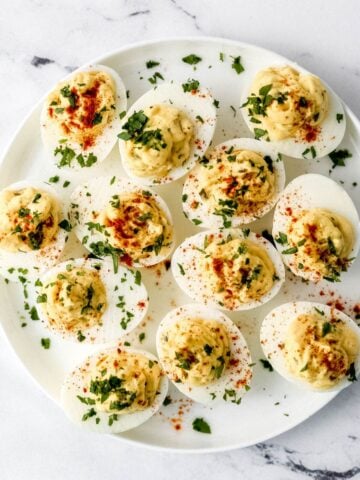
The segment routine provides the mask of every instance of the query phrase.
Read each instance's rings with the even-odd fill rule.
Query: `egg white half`
[[[164,184],[169,183],[181,177],[193,168],[198,159],[204,155],[211,142],[214,132],[216,124],[216,109],[213,103],[213,99],[210,93],[207,89],[202,87],[195,91],[189,92],[184,92],[181,85],[168,83],[164,83],[147,92],[142,96],[131,106],[122,122],[122,126],[126,123],[129,117],[134,113],[143,110],[156,104],[163,104],[170,105],[179,109],[186,113],[193,123],[195,128],[191,151],[189,159],[182,165],[174,168],[165,176],[160,178],[152,176],[148,177],[140,177],[134,174],[131,169],[131,161],[128,156],[126,150],[126,141],[119,139],[119,146],[123,167],[128,176],[143,185]]]
[[[276,371],[287,380],[292,382],[303,388],[309,389],[322,393],[320,389],[315,389],[304,379],[298,377],[294,377],[287,369],[283,352],[279,345],[285,341],[289,327],[294,320],[299,316],[305,314],[313,314],[317,309],[325,313],[325,318],[335,317],[343,321],[358,337],[360,345],[360,329],[352,319],[344,313],[334,308],[327,305],[315,302],[300,301],[287,303],[281,305],[272,310],[264,319],[261,326],[260,335],[260,340],[263,351],[268,360]],[[325,392],[340,390],[351,384],[346,376],[336,385],[333,388],[324,390]],[[355,370],[358,375],[360,372],[360,352],[355,363]]]
[[[235,150],[251,150],[264,156],[267,155],[272,158],[275,177],[275,191],[273,196],[264,204],[258,210],[251,213],[243,213],[243,215],[227,217],[226,220],[231,221],[231,227],[237,227],[252,222],[262,217],[272,209],[277,201],[281,192],[284,188],[285,184],[285,170],[283,162],[281,158],[271,144],[247,138],[237,138],[222,143],[213,148],[206,153],[207,158],[217,157],[232,147]],[[208,202],[204,201],[200,194],[199,177],[201,171],[204,167],[198,164],[188,176],[185,182],[183,190],[183,209],[186,216],[197,224],[201,221],[200,227],[209,228],[221,228],[223,225],[223,219],[220,215],[215,215]]]
[[[306,158],[310,159],[314,157],[311,151],[312,146],[315,150],[316,158],[323,157],[335,149],[341,142],[344,136],[346,128],[346,117],[343,105],[340,99],[330,87],[321,79],[328,93],[329,101],[329,109],[326,117],[320,125],[321,131],[316,140],[309,142],[296,138],[289,138],[277,141],[270,142],[276,150],[291,157],[298,158]],[[251,132],[260,125],[251,122],[247,107],[243,107],[241,110],[244,120]],[[251,92],[251,86],[253,79],[252,77],[244,87],[240,105],[245,104]],[[307,75],[311,73],[294,63],[290,62],[286,64],[292,67],[301,73]],[[339,123],[337,119],[337,114],[343,115],[342,119]],[[266,142],[265,136],[260,138],[260,142]],[[271,65],[278,68],[285,66],[284,64],[278,65]],[[308,149],[308,153],[303,153]]]
[[[100,177],[92,179],[76,188],[71,195],[70,214],[72,221],[74,231],[77,237],[86,248],[91,251],[90,245],[92,242],[105,241],[106,239],[103,233],[99,232],[94,229],[90,229],[86,224],[89,222],[98,222],[94,217],[94,211],[96,216],[106,208],[113,195],[119,195],[131,192],[142,192],[144,189],[140,186],[125,178],[108,176],[110,177]],[[156,264],[164,260],[172,251],[174,244],[174,234],[171,243],[167,246],[163,246],[157,255],[152,256],[132,264],[136,267],[144,267]],[[151,191],[152,197],[158,206],[164,213],[172,229],[173,225],[171,214],[164,200],[155,192]]]
[[[173,254],[171,263],[173,276],[181,289],[193,300],[200,302],[211,307],[227,310],[224,306],[217,302],[207,286],[205,275],[201,268],[201,259],[205,237],[209,235],[214,235],[215,240],[219,242],[227,238],[230,233],[233,238],[238,238],[251,241],[265,250],[273,263],[278,280],[275,280],[274,284],[270,291],[258,300],[244,304],[239,302],[232,310],[249,310],[264,304],[273,298],[279,291],[285,279],[285,270],[280,255],[270,242],[260,235],[240,229],[227,229],[223,230],[216,230],[204,231],[188,238],[181,244],[178,247]]]
[[[47,327],[62,338],[76,342],[99,344],[112,342],[126,335],[138,325],[145,316],[148,306],[148,295],[143,282],[136,281],[135,271],[119,265],[118,273],[114,273],[112,263],[109,261],[87,258],[72,259],[57,265],[45,273],[40,279],[42,286],[46,285],[50,279],[71,267],[83,268],[96,271],[105,287],[107,306],[101,318],[101,325],[96,325],[90,328],[81,328],[71,331],[53,324],[49,319],[43,307],[43,303],[38,304],[38,311],[40,318]],[[82,335],[79,340],[78,329]],[[39,295],[43,288],[38,288]],[[120,323],[124,319],[123,324],[125,328]]]
[[[99,433],[120,433],[135,428],[150,419],[160,408],[167,394],[168,388],[168,380],[166,376],[162,375],[160,381],[159,393],[157,394],[153,403],[150,407],[145,410],[128,414],[118,415],[118,420],[109,425],[109,420],[110,414],[105,412],[97,412],[97,415],[82,421],[83,415],[89,410],[89,406],[79,401],[77,395],[83,396],[83,390],[86,373],[95,367],[99,357],[108,351],[117,350],[116,346],[102,350],[88,357],[71,372],[66,377],[61,389],[61,405],[69,419],[74,423],[87,430]],[[120,347],[125,352],[145,355],[151,361],[158,362],[158,358],[146,351]],[[96,423],[96,418],[100,419],[100,423]]]
[[[104,129],[101,135],[95,139],[94,145],[85,150],[79,144],[74,142],[69,139],[63,144],[58,142],[67,138],[66,135],[59,131],[57,125],[49,118],[47,102],[44,103],[40,119],[41,133],[43,144],[55,163],[58,164],[59,160],[59,156],[54,156],[54,150],[61,145],[65,145],[72,149],[78,156],[79,154],[88,155],[90,152],[98,158],[96,164],[102,162],[109,154],[117,140],[117,135],[120,131],[121,121],[119,115],[127,109],[127,98],[125,85],[117,72],[111,68],[103,65],[89,65],[73,72],[62,80],[61,83],[73,77],[76,73],[81,72],[103,71],[111,76],[115,84],[116,92],[116,97],[114,115],[113,119]],[[79,170],[83,169],[74,157],[70,167],[66,166],[60,168],[69,170],[70,169]],[[56,85],[53,90],[57,89]]]
[[[205,404],[214,404],[220,402],[240,402],[240,398],[244,395],[249,388],[250,382],[252,377],[251,360],[250,352],[245,339],[236,325],[226,316],[217,310],[208,308],[204,306],[196,304],[187,304],[173,310],[168,313],[161,322],[157,330],[156,343],[159,358],[166,373],[168,374],[172,366],[165,364],[163,350],[164,336],[168,329],[174,324],[180,321],[185,322],[189,319],[194,318],[200,318],[204,320],[217,321],[225,326],[229,336],[230,341],[231,363],[223,373],[221,377],[208,385],[202,386],[194,386],[184,383],[172,382],[178,390],[194,401]],[[233,392],[230,396],[226,395],[226,390]]]
[[[358,213],[354,204],[347,192],[337,183],[329,178],[318,174],[306,174],[297,177],[289,183],[281,195],[275,209],[272,233],[277,247],[280,253],[287,249],[286,245],[280,245],[276,240],[281,232],[286,234],[291,217],[296,217],[297,212],[308,209],[319,208],[328,210],[340,215],[347,219],[353,227],[354,235],[354,244],[349,256],[351,258],[355,258],[359,252],[360,242],[360,222]],[[311,272],[303,269],[299,269],[296,260],[296,255],[282,254],[283,263],[296,275],[314,282],[318,282],[322,278],[315,272]],[[345,271],[342,275],[346,275]]]
[[[69,233],[63,229],[59,227],[58,233],[55,241],[41,249],[28,252],[10,252],[0,249],[0,274],[11,281],[20,282],[19,276],[23,278],[24,274],[29,280],[36,278],[50,268],[59,261],[67,240]],[[40,189],[48,193],[57,200],[60,212],[59,223],[67,219],[66,208],[53,188],[52,188],[44,182],[36,180],[23,180],[7,186],[4,190],[16,190],[31,187]]]

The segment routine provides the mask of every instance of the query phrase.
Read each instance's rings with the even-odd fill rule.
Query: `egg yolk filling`
[[[59,228],[58,224],[60,215],[58,202],[47,192],[32,187],[29,187],[17,190],[5,190],[0,193],[0,248],[9,252],[28,252],[41,249],[52,243],[56,238]]]
[[[189,159],[191,151],[194,134],[194,127],[193,123],[186,113],[172,106],[163,104],[158,104],[147,108],[143,111],[136,112],[131,116],[123,127],[124,131],[120,134],[120,138],[126,141],[126,150],[128,158],[129,166],[134,174],[140,177],[147,177],[152,176],[160,178],[166,176],[172,168],[181,166]]]
[[[161,374],[161,370],[158,363],[139,353],[132,353],[123,351],[119,351],[115,354],[103,354],[98,360],[96,366],[87,372],[86,381],[85,396],[79,398],[79,400],[93,406],[96,412],[103,412],[112,414],[112,421],[117,421],[116,415],[123,415],[138,412],[147,409],[153,404],[160,385]]]
[[[275,177],[272,157],[262,155],[256,152],[248,150],[235,150],[231,148],[218,155],[210,155],[201,162],[202,166],[199,177],[199,193],[205,203],[209,205],[213,214],[220,215],[225,219],[234,216],[253,213],[260,209],[274,195],[275,187]]]
[[[97,270],[69,266],[68,269],[56,274],[52,277],[43,285],[41,293],[42,302],[40,304],[47,318],[51,325],[59,330],[74,331],[80,331],[102,324],[101,320],[107,304],[105,287]]]
[[[290,324],[284,344],[285,364],[291,374],[295,377],[305,380],[315,388],[325,390],[333,387],[346,376],[355,375],[354,363],[359,351],[359,344],[357,336],[342,320],[334,318],[327,318],[321,310],[315,310],[314,313],[300,315]]]
[[[288,243],[290,248],[286,248],[283,253],[293,253],[296,261],[297,268],[306,271],[313,272],[320,277],[334,281],[338,281],[342,271],[346,271],[348,265],[350,261],[348,257],[351,252],[354,241],[354,234],[352,225],[344,217],[326,210],[317,208],[315,209],[301,211],[298,215],[294,215],[288,227]]]
[[[274,141],[290,138],[296,138],[303,141],[311,142],[317,139],[320,132],[320,126],[326,117],[329,109],[329,102],[327,90],[320,80],[314,76],[300,73],[289,65],[282,67],[270,67],[257,73],[250,90],[250,95],[243,107],[247,108],[250,120],[254,125],[255,137],[267,139]]]
[[[86,71],[77,73],[69,79],[59,85],[47,98],[48,112],[48,116],[52,123],[58,127],[59,134],[80,145],[85,150],[94,144],[97,137],[101,135],[106,127],[113,119],[115,114],[116,92],[115,84],[111,76],[107,73],[103,71]]]
[[[214,295],[218,303],[231,310],[235,308],[239,303],[244,304],[258,300],[270,291],[277,277],[273,263],[265,250],[250,240],[235,238],[229,237],[226,241],[218,242],[210,240],[204,249],[205,253],[202,257],[202,269],[205,274],[204,278],[208,285],[211,294]]]
[[[213,320],[206,320],[199,318],[187,318],[178,321],[169,327],[163,335],[161,339],[162,353],[162,360],[167,368],[167,373],[174,382],[184,383],[193,386],[205,386],[215,381],[221,377],[228,366],[230,361],[230,342],[228,333],[225,326],[221,323]]]
[[[130,257],[132,261],[137,261],[158,255],[163,249],[168,247],[172,240],[172,228],[164,212],[158,205],[150,192],[143,191],[114,196],[104,211],[100,214],[100,221],[104,228],[109,242],[113,247],[121,250]]]

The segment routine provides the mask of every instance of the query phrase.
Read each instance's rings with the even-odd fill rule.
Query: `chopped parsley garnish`
[[[357,381],[356,371],[355,368],[355,364],[353,363],[351,363],[349,368],[347,372],[348,380],[351,382]]]
[[[332,162],[332,168],[334,168],[338,166],[345,166],[345,160],[352,157],[352,154],[346,149],[338,149],[340,150],[335,150],[328,154]]]
[[[201,123],[203,124],[204,122],[203,118],[199,115],[196,116],[196,120],[197,120]]]
[[[110,256],[112,257],[114,273],[117,273],[118,269],[119,257],[124,254],[123,250],[113,247],[107,242],[97,241],[99,242],[94,242],[89,245],[89,247],[95,256],[99,257]]]
[[[32,199],[32,203],[38,203],[38,202],[42,195],[40,193],[36,193],[33,200]]]
[[[269,370],[269,372],[273,372],[274,369],[273,368],[271,364],[268,360],[264,359],[260,359],[260,361],[262,364],[264,368]]]
[[[47,300],[47,296],[45,292],[44,294],[38,295],[37,299],[37,303],[45,303]]]
[[[315,148],[312,146],[309,148],[305,149],[302,153],[303,158],[307,158],[307,156],[310,152],[311,154],[312,159],[315,159],[317,155]]]
[[[35,321],[39,320],[39,316],[37,310],[35,306],[33,306],[30,310],[29,312],[31,320]]]
[[[102,121],[102,117],[101,113],[97,112],[96,112],[94,116],[92,121],[92,125],[96,125],[101,123]]]
[[[336,119],[339,124],[342,120],[343,120],[344,116],[343,114],[337,113],[336,115]]]
[[[202,418],[195,418],[193,422],[192,423],[193,430],[197,431],[198,432],[207,434],[211,434],[211,429],[208,423]]]
[[[262,129],[258,128],[254,128],[254,131],[255,139],[259,139],[266,135],[268,133],[267,130]]]
[[[132,140],[137,144],[147,145],[149,147],[156,150],[161,150],[159,149],[167,147],[163,140],[162,134],[160,129],[150,130],[145,130],[145,127],[149,119],[144,113],[143,111],[138,111],[131,115],[123,126],[123,131],[117,137],[125,141]]]
[[[181,275],[185,275],[185,271],[182,265],[178,263],[178,265]]]
[[[77,333],[77,340],[80,342],[84,341],[86,337],[84,336],[80,330]]]
[[[50,177],[49,180],[50,183],[57,183],[59,181],[60,177],[56,175],[57,176]]]
[[[155,67],[159,65],[160,65],[160,63],[156,61],[152,60],[148,60],[146,63],[146,68],[150,69]]]
[[[60,90],[61,95],[66,98],[67,98],[71,107],[76,107],[76,103],[77,95],[70,90],[70,87],[71,86],[67,85]]]
[[[86,421],[90,418],[97,415],[97,413],[94,408],[91,408],[90,410],[83,415],[82,420],[82,421]]]
[[[281,253],[285,255],[289,255],[294,254],[298,252],[298,247],[296,246],[292,247],[291,247],[282,251]]]
[[[190,55],[183,57],[182,60],[183,62],[188,64],[191,65],[195,65],[199,63],[199,62],[203,59],[195,54],[190,54]]]
[[[231,57],[233,58],[232,67],[236,72],[238,74],[240,74],[245,70],[242,64],[241,63],[241,57],[239,56],[235,57]]]
[[[194,224],[195,225],[200,225],[202,222],[202,220],[196,219],[192,219],[192,221]]]
[[[275,238],[275,241],[280,244],[283,245],[287,244],[288,242],[287,235],[282,232],[279,232],[278,237]]]
[[[58,224],[60,228],[64,229],[66,232],[70,232],[72,230],[72,226],[68,220],[66,219],[64,219]]]
[[[204,350],[207,355],[211,355],[212,351],[213,351],[213,347],[208,344],[205,344],[204,346]]]
[[[199,81],[194,79],[188,79],[188,81],[186,83],[182,84],[182,87],[184,92],[194,92],[198,90],[200,85]]]
[[[226,401],[230,400],[232,404],[233,403],[239,405],[241,402],[241,397],[237,398],[236,391],[233,389],[225,389],[223,397],[224,400]],[[249,386],[248,388],[250,388]]]
[[[135,284],[137,285],[141,285],[141,273],[138,269],[135,273]]]
[[[157,80],[159,79],[164,80],[164,78],[162,74],[158,72],[155,72],[152,77],[150,77],[149,76],[148,81],[153,85],[157,84]]]
[[[163,403],[164,406],[167,406],[171,404],[172,402],[172,400],[170,396],[168,395],[167,395],[164,400]]]
[[[214,104],[215,108],[219,108],[219,102],[220,104],[219,100],[215,99],[213,101],[213,106]]]
[[[225,54],[222,52],[219,53],[219,58],[221,62],[223,62],[225,58]]]
[[[139,340],[141,344],[145,338],[146,334],[143,332],[142,331],[139,335]]]
[[[248,97],[247,100],[241,107],[247,107],[249,116],[253,117],[259,115],[265,116],[267,107],[270,105],[274,98],[269,93],[272,88],[272,84],[268,84],[260,88],[258,97],[253,94]]]
[[[324,322],[322,326],[322,337],[324,337],[329,333],[331,332],[332,328],[331,324],[328,322]]]
[[[41,338],[41,345],[44,349],[48,349],[50,348],[51,340],[48,338]]]
[[[75,151],[67,146],[59,145],[54,151],[55,156],[59,155],[61,160],[57,163],[58,169],[67,166],[71,166],[73,160],[75,157],[78,163],[81,167],[90,167],[97,162],[97,157],[91,152],[87,155],[80,154],[76,155]],[[52,177],[55,178],[57,177]]]
[[[321,310],[316,307],[314,307],[315,311],[320,315],[323,316],[325,315],[324,311]]]

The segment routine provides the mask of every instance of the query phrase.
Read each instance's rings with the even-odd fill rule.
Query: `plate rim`
[[[178,43],[190,42],[195,44],[199,42],[211,44],[217,44],[222,43],[228,46],[233,46],[237,48],[243,48],[256,49],[267,54],[274,54],[286,62],[298,63],[272,50],[268,49],[253,43],[249,43],[238,40],[214,36],[198,35],[191,35],[189,36],[173,36],[162,38],[145,40],[137,42],[131,42],[98,56],[91,60],[86,62],[75,69],[70,74],[90,64],[97,64],[108,61],[112,57],[121,53],[135,51],[145,47]],[[291,430],[309,419],[332,401],[337,396],[339,392],[331,392],[318,408],[299,420],[295,420],[290,426],[285,428],[281,427],[257,440],[244,441],[235,443],[231,445],[194,448],[171,447],[156,445],[138,440],[115,434],[107,435],[124,444],[145,448],[152,451],[165,452],[180,454],[202,454],[226,452],[255,445],[276,437]],[[22,130],[29,119],[42,104],[44,100],[53,87],[53,85],[35,104],[23,118],[10,136],[8,141],[3,148],[0,160],[0,169],[14,144],[15,140]],[[15,356],[23,367],[26,373],[42,392],[57,405],[60,406],[59,402],[45,388],[38,379],[33,376],[23,360],[19,355],[8,334],[0,316],[0,330]],[[360,133],[360,121],[350,107],[339,97],[344,107],[345,112],[349,117]],[[59,80],[65,78],[69,75],[63,75]]]

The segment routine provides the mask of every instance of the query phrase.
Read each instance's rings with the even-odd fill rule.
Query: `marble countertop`
[[[69,71],[93,58],[129,43],[163,37],[190,35],[208,35],[240,40],[275,50],[324,78],[360,117],[360,52],[358,46],[358,0],[342,2],[335,0],[304,0],[300,2],[256,0],[91,0],[3,0],[0,15],[0,103],[2,107],[0,118],[0,152],[4,149],[24,116],[50,86]],[[83,479],[87,480],[121,478],[129,480],[155,476],[159,480],[171,478],[222,479],[232,478],[277,480],[310,479],[324,480],[360,478],[360,382],[346,390],[320,412],[298,427],[276,438],[249,448],[225,453],[197,456],[161,453],[118,443],[111,438],[86,434],[69,423],[59,408],[38,389],[19,362],[4,337],[0,334],[0,474],[2,480]]]

